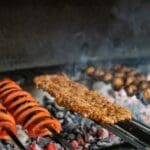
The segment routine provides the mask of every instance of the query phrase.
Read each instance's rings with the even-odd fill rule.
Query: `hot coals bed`
[[[24,87],[28,91],[32,93],[39,101],[43,105],[57,118],[58,118],[62,125],[63,126],[62,137],[69,142],[72,146],[78,150],[91,150],[106,149],[111,147],[111,149],[134,149],[136,148],[127,143],[130,143],[133,145],[137,144],[140,148],[146,144],[142,142],[149,137],[150,130],[148,126],[150,126],[150,107],[149,102],[142,97],[142,94],[138,94],[130,96],[126,95],[126,89],[122,88],[118,90],[114,90],[110,82],[104,82],[101,80],[94,79],[90,76],[85,73],[86,64],[81,64],[77,65],[73,65],[39,68],[35,69],[21,70],[13,72],[9,72],[1,73],[1,77],[5,77],[8,76],[14,79]],[[136,121],[132,121],[132,123],[121,123],[117,125],[113,126],[101,125],[101,126],[90,120],[82,117],[78,114],[70,111],[64,108],[57,105],[54,98],[42,91],[35,88],[35,86],[32,81],[34,76],[41,74],[50,73],[60,73],[63,72],[67,73],[72,79],[85,85],[102,93],[106,96],[112,101],[116,103],[125,107],[129,108],[133,115],[133,117]],[[62,145],[54,139],[47,137],[39,137],[35,139],[31,139],[27,136],[26,132],[22,130],[20,126],[18,126],[18,136],[20,140],[24,145],[28,145],[32,143],[36,144],[37,148],[41,149],[51,142],[53,148],[62,150],[64,149]],[[0,149],[17,149],[13,142],[1,141],[0,144]],[[136,138],[131,136],[130,133],[135,133],[137,130],[143,137]],[[127,127],[130,129],[128,133],[126,130],[121,129]],[[140,72],[143,68],[143,66],[139,66],[138,69]],[[112,66],[108,65],[106,68],[109,70]],[[141,131],[137,128],[142,128],[142,133]],[[141,122],[139,125],[138,121]],[[149,133],[144,133],[148,131]],[[95,65],[99,66],[98,64]],[[138,134],[135,135],[139,136]]]

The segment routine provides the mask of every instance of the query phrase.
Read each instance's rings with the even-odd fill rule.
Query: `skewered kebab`
[[[8,140],[12,139],[20,149],[25,150],[25,147],[23,145],[16,136],[17,134],[16,123],[13,117],[5,108],[1,103],[0,105],[0,139]]]
[[[84,116],[96,121],[96,122],[108,124],[113,124],[118,122],[122,120],[130,120],[131,118],[131,113],[126,109],[119,106],[108,101],[106,97],[103,96],[95,91],[91,91],[87,88],[84,86],[69,79],[67,76],[63,75],[42,75],[35,78],[34,81],[37,86],[37,87],[41,88],[46,91],[50,94],[55,97],[58,104],[68,108],[75,112],[79,113]]]
[[[2,100],[3,105],[6,107],[9,112],[13,115],[16,120],[17,124],[21,124],[23,127],[23,128],[28,130],[28,133],[29,137],[35,137],[49,135],[51,134],[47,128],[44,126],[49,125],[55,130],[59,133],[61,130],[61,125],[58,120],[51,115],[48,111],[48,110],[43,107],[27,92],[23,90],[13,81],[9,79],[4,79],[0,81],[0,96]]]
[[[51,135],[52,133],[52,138],[53,138],[64,146],[65,149],[73,150],[73,148],[67,141],[63,139],[63,137],[59,134],[62,129],[60,122],[49,113],[48,110],[43,107],[27,92],[22,89],[21,88],[18,84],[13,81],[9,79],[4,79],[0,81],[0,99],[1,97],[3,103],[12,114],[15,118],[17,123],[22,125],[23,128],[28,130],[28,133],[29,137],[36,137],[40,136]]]
[[[14,119],[11,115],[11,114],[7,112],[7,111],[1,103],[0,106],[0,139],[10,140],[11,138],[6,130],[7,127],[15,136],[17,133],[16,124]]]

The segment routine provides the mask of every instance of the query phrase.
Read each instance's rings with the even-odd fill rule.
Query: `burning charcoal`
[[[134,76],[129,76],[126,78],[125,85],[125,86],[129,86],[130,84],[134,83],[136,79],[135,78]]]
[[[85,142],[93,142],[95,140],[93,136],[88,134],[85,136]]]
[[[70,135],[69,133],[68,139],[71,140],[75,139],[76,137],[76,135],[72,133]]]
[[[115,90],[119,90],[123,87],[124,83],[124,82],[123,78],[118,77],[114,77],[112,83]]]
[[[88,150],[90,145],[91,144],[87,143],[84,145],[84,149],[85,148]]]
[[[103,77],[103,81],[107,83],[111,81],[112,79],[113,78],[111,73],[107,72],[105,72]]]
[[[83,139],[84,138],[80,138],[78,139],[78,143],[81,147],[82,144],[82,147],[85,143]]]
[[[56,144],[51,143],[46,146],[48,150],[58,150],[58,148]]]
[[[92,134],[96,134],[97,130],[97,127],[96,126],[92,126],[91,128]]]
[[[73,147],[74,148],[78,148],[79,144],[77,140],[73,140],[71,143],[71,144]]]
[[[129,85],[127,88],[126,86],[126,91],[128,96],[132,96],[136,94],[137,90],[137,86],[133,84]]]
[[[101,68],[96,68],[93,75],[94,79],[96,79],[96,80],[101,78],[104,74],[104,70]]]
[[[150,88],[146,88],[144,91],[144,98],[149,101],[150,101]]]
[[[31,141],[27,134],[25,133],[20,125],[17,125],[18,135],[16,135],[20,138],[21,138],[22,143],[25,145],[29,144],[30,141],[31,143]]]
[[[0,140],[0,149],[2,150],[6,150],[2,142]]]
[[[56,116],[58,119],[62,119],[64,115],[64,113],[62,112],[58,112],[56,115]]]
[[[36,140],[37,144],[41,146],[41,147],[45,147],[50,141],[50,138],[48,137],[38,137]]]
[[[87,73],[85,74],[92,76],[95,70],[94,66],[91,66],[87,67],[85,72]]]
[[[102,129],[98,131],[98,135],[100,139],[104,139],[108,137],[109,137],[109,133],[106,129]]]

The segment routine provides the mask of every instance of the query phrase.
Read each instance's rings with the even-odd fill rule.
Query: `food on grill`
[[[126,87],[126,91],[128,96],[132,96],[136,94],[137,92],[137,86],[133,84],[130,84],[130,85]]]
[[[0,104],[0,139],[10,139],[9,135],[8,135],[6,130],[4,129],[7,128],[14,133],[15,136],[17,133],[16,124],[14,119],[9,112],[8,113],[2,104]]]
[[[123,77],[125,77],[125,73],[121,72],[115,72],[114,76],[117,77],[125,78]]]
[[[150,101],[150,88],[146,88],[144,91],[144,98],[149,101]]]
[[[120,71],[122,67],[120,64],[118,64],[114,66],[114,71]]]
[[[147,88],[149,87],[149,82],[145,81],[144,81],[140,83],[139,87],[141,91],[143,91]]]
[[[138,74],[136,70],[137,69],[132,69],[126,74],[129,76],[136,76]]]
[[[113,124],[123,120],[130,120],[131,118],[131,113],[126,109],[116,105],[108,101],[107,98],[99,94],[95,91],[91,91],[83,85],[82,85],[71,80],[66,76],[62,75],[42,75],[35,78],[34,81],[36,83],[37,87],[41,88],[46,91],[50,93],[51,95],[55,97],[58,104],[70,109],[75,112],[82,114],[84,116],[96,121],[97,122],[102,123]]]
[[[126,78],[125,85],[126,86],[128,86],[134,83],[136,79],[134,76],[129,76]]]
[[[138,85],[142,82],[146,81],[146,76],[143,74],[138,74],[136,77],[135,83]]]
[[[22,125],[24,129],[27,129],[30,137],[35,137],[40,136],[49,135],[50,133],[46,127],[44,127],[48,125],[52,127],[58,132],[62,131],[61,130],[61,125],[58,120],[51,115],[48,111],[48,110],[43,107],[27,92],[22,89],[13,81],[9,79],[4,79],[0,81],[0,95],[3,104],[7,109],[13,116],[16,120],[16,123]]]
[[[111,81],[113,77],[111,73],[107,72],[105,72],[103,77],[103,81],[107,83]]]
[[[94,79],[100,79],[104,74],[104,70],[101,68],[96,68],[93,75]]]
[[[120,90],[124,85],[124,79],[120,77],[114,77],[112,83],[115,90]]]
[[[92,66],[90,66],[86,68],[86,74],[92,76],[90,75],[94,75],[93,74],[95,70],[96,69]]]

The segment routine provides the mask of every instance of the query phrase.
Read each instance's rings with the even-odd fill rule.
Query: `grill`
[[[120,122],[115,125],[98,124],[90,120],[57,105],[54,98],[50,96],[46,93],[36,89],[32,81],[35,76],[41,74],[45,74],[49,73],[49,74],[65,72],[74,80],[81,83],[86,85],[90,88],[94,88],[99,91],[103,87],[103,93],[107,96],[112,97],[112,94],[108,95],[108,87],[109,85],[101,81],[95,81],[90,77],[86,75],[84,70],[89,65],[85,64],[71,64],[69,65],[62,65],[58,66],[37,68],[18,70],[9,72],[5,72],[1,73],[1,78],[6,77],[10,77],[16,81],[24,87],[28,91],[32,93],[39,101],[43,105],[57,118],[59,119],[63,126],[63,130],[61,134],[54,133],[55,138],[44,137],[40,137],[36,139],[29,139],[22,130],[18,127],[21,135],[18,135],[20,141],[25,145],[31,144],[32,143],[36,143],[38,147],[43,147],[49,143],[55,143],[59,149],[71,149],[70,144],[74,145],[77,149],[110,149],[108,148],[117,149],[134,149],[138,148],[141,149],[145,149],[149,147],[149,143],[150,131],[149,123],[148,121],[140,118],[140,112],[138,118],[134,112],[133,114],[133,120],[129,122],[128,121],[124,122]],[[15,145],[11,143],[7,143],[6,141],[2,141],[3,148],[8,147],[12,150]],[[140,99],[137,100],[143,104],[145,110],[149,110],[145,108],[147,108],[148,104],[146,104]],[[104,62],[94,62],[95,65],[102,64],[107,64]],[[139,67],[138,65],[138,70],[143,69],[141,63]],[[96,83],[100,84],[99,88],[95,87]],[[123,89],[116,92],[116,94],[121,93]],[[128,98],[130,102],[134,96]],[[134,102],[130,108],[130,109],[134,107]],[[144,117],[149,117],[146,113]],[[120,102],[122,101],[120,96]]]
[[[108,0],[103,1],[95,0],[94,1],[88,0],[47,0],[43,1],[39,0],[33,0],[21,2],[17,0],[10,2],[3,1],[0,6],[0,78],[10,77],[30,93],[59,120],[63,128],[62,132],[58,135],[52,128],[45,126],[54,134],[51,137],[47,136],[43,137],[33,138],[28,137],[26,131],[21,128],[21,126],[17,125],[18,134],[17,137],[8,129],[5,126],[5,130],[11,136],[13,140],[0,140],[0,149],[5,150],[27,149],[30,145],[35,146],[39,150],[45,150],[48,144],[50,145],[50,150],[76,149],[78,150],[121,149],[149,149],[150,145],[150,100],[150,90],[145,95],[145,85],[147,89],[150,84],[150,50],[150,25],[150,2],[147,0],[116,0],[112,1]],[[35,84],[33,83],[33,79],[36,75],[47,74],[61,73],[64,72],[73,80],[85,85],[90,89],[93,89],[105,95],[110,101],[127,108],[132,112],[133,119],[131,121],[121,122],[114,125],[99,124],[89,119],[85,118],[74,112],[59,106],[56,102],[54,97],[52,97],[47,93],[35,88]],[[114,75],[113,69],[117,64],[121,64],[133,69],[132,75],[136,70],[140,74],[147,76],[147,80],[142,87],[143,93],[140,86],[135,86],[133,83],[132,86],[126,86],[120,85],[116,88],[115,84],[109,81]],[[97,68],[102,68],[107,72],[107,76],[104,80],[103,77],[98,78],[92,75],[87,75],[86,70],[90,66]],[[126,81],[126,77],[119,80],[119,84]],[[128,84],[132,83],[133,78],[131,77]]]

